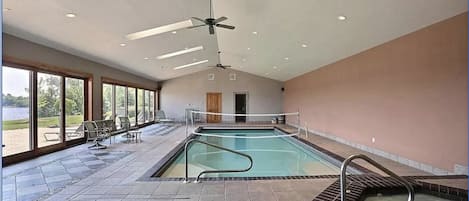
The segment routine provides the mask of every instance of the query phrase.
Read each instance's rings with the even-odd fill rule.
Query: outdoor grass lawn
[[[29,120],[27,119],[23,119],[21,120],[9,120],[3,121],[3,130],[11,130],[27,128],[29,127]],[[58,126],[59,124],[59,117],[46,117],[42,118],[38,118],[38,126],[41,127],[49,127]],[[67,126],[77,126],[81,124],[83,120],[83,115],[69,115],[71,116],[66,116],[66,120]]]

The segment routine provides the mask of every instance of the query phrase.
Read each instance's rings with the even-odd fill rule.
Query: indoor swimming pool
[[[253,160],[253,168],[246,172],[236,173],[214,173],[205,175],[205,177],[257,177],[280,176],[303,176],[326,175],[337,175],[340,171],[338,167],[341,163],[320,152],[304,144],[298,140],[292,137],[267,137],[270,136],[281,136],[286,134],[276,129],[202,129],[200,133],[211,135],[220,135],[226,137],[212,136],[195,136],[196,139],[237,151],[251,156]],[[249,160],[239,155],[225,151],[199,143],[193,143],[189,148],[188,154],[189,162],[189,177],[196,177],[202,170],[239,169],[243,169],[249,166]],[[184,177],[185,165],[185,155],[182,147],[167,165],[154,175],[158,177]]]

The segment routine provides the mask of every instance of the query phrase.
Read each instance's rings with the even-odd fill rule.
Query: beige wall
[[[290,80],[285,83],[284,110],[288,111],[300,108],[302,121],[307,123],[310,129],[336,136],[349,141],[381,150],[452,172],[455,164],[467,166],[468,140],[468,98],[467,94],[468,74],[467,46],[468,28],[467,13],[465,13],[428,27],[316,70]],[[373,136],[376,141],[372,142]]]
[[[282,111],[282,93],[281,89],[283,86],[282,82],[277,81],[230,69],[224,70],[211,68],[207,70],[162,82],[161,99],[161,109],[164,110],[167,116],[182,121],[184,117],[185,108],[197,108],[202,111],[206,111],[206,92],[222,92],[222,112],[227,113],[234,113],[234,92],[248,92],[248,113],[278,113]],[[237,81],[229,81],[229,73],[236,73]],[[215,73],[215,81],[208,80],[208,73]],[[223,121],[229,121],[234,120],[231,118],[223,118]]]
[[[33,62],[37,62],[60,67],[63,68],[93,74],[93,119],[102,119],[101,98],[101,78],[102,76],[126,82],[134,83],[147,88],[156,89],[157,87],[157,82],[152,80],[147,79],[101,64],[82,58],[54,49],[47,47],[3,33],[3,55]]]

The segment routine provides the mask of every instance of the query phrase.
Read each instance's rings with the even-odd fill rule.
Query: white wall
[[[208,70],[165,81],[162,83],[161,96],[161,110],[165,111],[166,115],[170,118],[174,118],[179,121],[183,121],[185,108],[196,108],[206,112],[206,92],[222,92],[222,113],[234,113],[234,92],[247,92],[248,96],[247,113],[278,113],[282,112],[283,102],[282,82],[230,69],[223,70],[221,69],[210,68]],[[236,81],[229,80],[229,73],[236,73]],[[215,73],[215,80],[208,80],[208,73]],[[223,118],[222,121],[233,121],[233,118]],[[248,120],[254,120],[253,118]]]

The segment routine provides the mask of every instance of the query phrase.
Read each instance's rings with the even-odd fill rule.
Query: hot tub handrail
[[[341,168],[340,182],[341,192],[341,201],[345,201],[346,199],[346,169],[347,167],[353,160],[358,158],[363,160],[369,163],[375,167],[379,169],[400,182],[404,185],[408,192],[408,201],[414,201],[415,193],[415,191],[412,185],[406,180],[383,166],[377,162],[373,160],[367,156],[362,154],[358,154],[356,155],[352,155],[349,157],[342,163]]]
[[[184,147],[185,155],[185,178],[184,183],[189,183],[188,172],[188,146],[192,143],[196,143],[194,142],[200,143],[223,150],[246,157],[250,162],[249,167],[245,168],[246,169],[234,170],[205,170],[199,173],[199,174],[194,182],[194,183],[198,183],[200,178],[203,174],[212,173],[227,173],[244,172],[248,171],[252,168],[253,164],[253,160],[252,157],[246,154],[233,150],[220,146],[203,141],[195,139],[191,139],[186,142]]]

